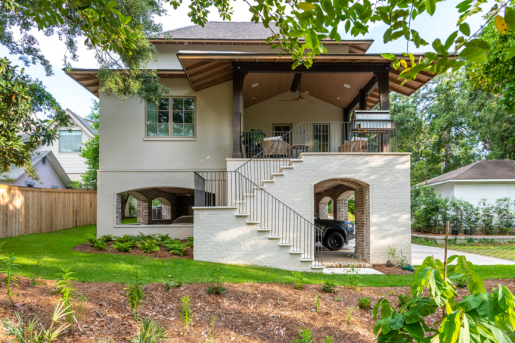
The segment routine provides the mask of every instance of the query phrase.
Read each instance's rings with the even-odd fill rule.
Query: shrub
[[[109,235],[104,235],[100,237],[100,239],[106,242],[111,241],[113,241],[113,236],[108,234]]]
[[[133,310],[133,317],[137,322],[139,318],[139,306],[141,305],[141,301],[145,298],[145,294],[142,282],[141,281],[141,274],[139,270],[136,275],[136,282],[129,284],[123,289],[126,290],[126,296],[127,296],[130,308]]]
[[[107,249],[107,245],[105,240],[101,237],[102,238],[97,238],[95,235],[89,234],[85,236],[88,241],[92,246],[93,247],[99,250],[105,250]]]
[[[130,242],[134,242],[134,245],[136,241],[134,236],[132,236],[127,234],[120,237],[114,237],[115,242],[125,243]]]
[[[372,302],[369,297],[360,297],[358,300],[358,307],[365,310],[369,310],[372,306]]]
[[[326,281],[322,286],[321,290],[328,293],[336,293],[337,287],[335,283],[330,281]]]
[[[183,256],[185,254],[186,250],[190,248],[191,247],[187,244],[189,243],[180,243],[180,240],[179,243],[167,244],[165,244],[165,249],[167,250],[173,255]]]
[[[302,273],[300,272],[292,272],[293,278],[293,288],[298,289],[298,290],[303,289],[304,285],[302,279],[303,281]]]
[[[509,233],[513,229],[515,220],[515,214],[511,212],[512,203],[511,205],[511,199],[506,197],[507,198],[501,198],[496,200],[495,212],[497,216],[497,220],[496,223],[500,234],[505,235]]]
[[[412,243],[420,245],[430,246],[434,246],[434,247],[438,246],[437,242],[433,239],[429,239],[420,237],[412,237]]]
[[[478,221],[480,217],[480,213],[479,208],[473,205],[468,202],[464,201],[463,204],[463,222],[467,229],[470,230],[471,234],[475,234],[478,223]]]
[[[398,295],[399,306],[402,307],[408,304],[414,298],[411,295],[407,294],[402,294]]]
[[[482,231],[485,235],[490,235],[494,233],[495,228],[493,223],[494,221],[494,207],[488,203],[486,199],[482,199],[479,203],[480,215],[479,224],[480,222],[480,227]]]
[[[452,197],[449,202],[449,209],[451,210],[451,214],[449,216],[450,226],[453,228],[451,229],[459,232],[457,233],[462,232],[462,231],[464,219],[464,214],[463,210],[465,202],[464,200],[458,199],[454,197]]]
[[[373,309],[373,315],[375,320],[374,333],[378,335],[378,342],[414,342],[418,343],[435,341],[442,342],[509,342],[514,330],[515,316],[515,304],[513,295],[507,287],[500,285],[490,293],[486,291],[484,283],[472,264],[463,256],[451,256],[447,261],[447,273],[445,274],[442,262],[431,256],[426,258],[415,274],[415,281],[411,287],[412,299],[409,308],[402,308],[398,311],[392,309],[388,300],[384,298],[380,299]],[[470,295],[465,295],[462,300],[458,301],[459,296],[453,283],[458,279],[466,278]],[[425,323],[434,324],[426,318],[437,313],[443,319],[434,330]],[[422,296],[428,292],[429,296]],[[444,313],[439,313],[442,308]]]
[[[224,271],[222,267],[216,267],[211,270],[210,277],[210,286],[207,290],[208,295],[209,294],[214,294],[216,295],[225,293],[225,287],[223,287],[223,278],[224,280],[223,273]]]

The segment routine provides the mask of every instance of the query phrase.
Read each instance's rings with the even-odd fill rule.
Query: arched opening
[[[333,201],[332,200],[330,197],[323,197],[319,202],[319,206],[318,215],[320,219],[329,219],[329,203]]]
[[[136,189],[116,194],[116,225],[122,224],[122,209],[125,205],[124,198],[130,195],[137,200],[137,218],[134,224],[139,225],[172,224],[178,217],[193,216],[194,196],[194,189],[174,187],[160,187],[158,188],[152,188]]]
[[[338,250],[339,244],[328,244],[328,238],[316,244],[323,244],[323,257],[324,263],[331,263],[344,264],[355,263],[363,261],[370,261],[370,205],[369,184],[358,180],[347,178],[336,178],[319,182],[314,185],[315,209],[314,213],[319,214],[326,210],[322,208],[326,202],[329,203],[329,199],[333,199],[332,203],[333,211],[335,218],[334,222],[329,221],[325,218],[319,217],[321,225],[316,225],[324,231],[323,235],[324,239],[329,232],[331,236],[340,237],[335,232],[345,236],[345,244]],[[354,223],[349,223],[349,200],[354,200],[354,207],[355,219]]]

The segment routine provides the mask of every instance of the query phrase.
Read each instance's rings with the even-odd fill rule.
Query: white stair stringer
[[[244,195],[244,201],[238,201],[234,203],[237,207],[237,213],[249,213],[248,222],[259,223],[257,231],[271,240],[277,242],[278,246],[282,248],[287,248],[290,255],[297,256],[302,265],[308,265],[314,271],[321,271],[324,267],[315,263],[314,258],[314,251],[308,252],[303,251],[302,246],[309,246],[313,249],[314,243],[311,245],[302,243],[302,237],[312,237],[306,230],[313,230],[312,225],[301,225],[301,229],[295,226],[290,219],[288,229],[282,230],[283,234],[281,236],[279,228],[268,227],[275,221],[271,219],[286,213],[290,210],[282,211],[285,207],[282,203],[281,199],[268,192],[269,188],[274,187],[274,184],[295,173],[295,165],[304,161],[301,159],[290,160],[289,165],[281,166],[279,173],[272,173],[269,180],[262,180],[259,187],[253,187],[253,193]],[[280,202],[275,202],[275,207],[270,203],[272,198],[276,199]],[[297,233],[300,237],[295,237]]]

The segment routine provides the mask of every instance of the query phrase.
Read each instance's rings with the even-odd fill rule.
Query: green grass
[[[141,270],[143,283],[154,283],[167,281],[169,275],[186,283],[204,283],[209,281],[209,271],[220,264],[180,259],[166,260],[160,260],[145,256],[139,256],[108,254],[94,254],[71,251],[73,247],[86,241],[84,237],[87,233],[94,234],[94,225],[89,225],[50,233],[26,235],[2,239],[0,241],[5,243],[2,248],[2,253],[14,253],[17,257],[16,261],[19,265],[20,270],[19,275],[30,277],[34,276],[53,280],[61,267],[66,268],[71,267],[79,281],[90,282],[117,282],[122,283],[133,282],[137,269]],[[264,283],[293,283],[293,277],[290,271],[272,268],[224,264],[224,270],[225,281],[229,283],[243,283],[247,282]],[[413,274],[409,275],[362,275],[361,282],[363,286],[409,286],[414,280]],[[478,266],[477,271],[485,278],[512,278],[515,274],[515,266]],[[313,284],[321,284],[327,281],[332,281],[339,285],[348,285],[346,275],[325,275],[321,273],[304,273],[304,283]],[[42,266],[38,272],[34,270],[39,258]]]
[[[122,220],[122,224],[133,224],[137,223],[137,218],[126,218]]]
[[[515,260],[515,245],[511,244],[511,245],[476,245],[463,246],[459,245],[450,245],[449,249],[467,252],[468,253],[472,253],[487,256],[507,259],[511,260]]]

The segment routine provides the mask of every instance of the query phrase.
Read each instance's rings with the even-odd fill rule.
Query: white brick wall
[[[299,271],[311,271],[312,262],[300,262],[300,255],[289,254],[290,247],[280,247],[277,240],[268,240],[269,232],[257,232],[259,224],[247,225],[247,217],[236,217],[236,208],[194,208],[194,221],[195,225],[194,240],[194,259],[202,261],[254,265],[270,267]]]
[[[383,153],[379,154],[341,153],[337,154],[311,153],[302,154],[303,162],[296,162],[293,169],[284,169],[284,176],[275,177],[275,183],[267,183],[265,187],[267,191],[292,208],[305,218],[310,219],[314,217],[314,185],[319,182],[330,179],[339,178],[353,179],[368,184],[370,188],[370,263],[386,263],[388,246],[394,246],[399,253],[401,249],[403,253],[411,262],[410,195],[410,155],[406,153]],[[241,160],[228,159],[228,170],[234,170],[245,161]]]
[[[140,231],[145,234],[150,234],[159,233],[164,234],[168,233],[173,238],[183,239],[187,237],[193,236],[193,226],[163,225],[116,225],[115,216],[116,194],[125,192],[136,189],[166,187],[179,187],[193,189],[194,177],[193,171],[108,171],[98,171],[97,212],[97,235],[101,236],[107,234],[119,236],[125,234],[137,235]]]

